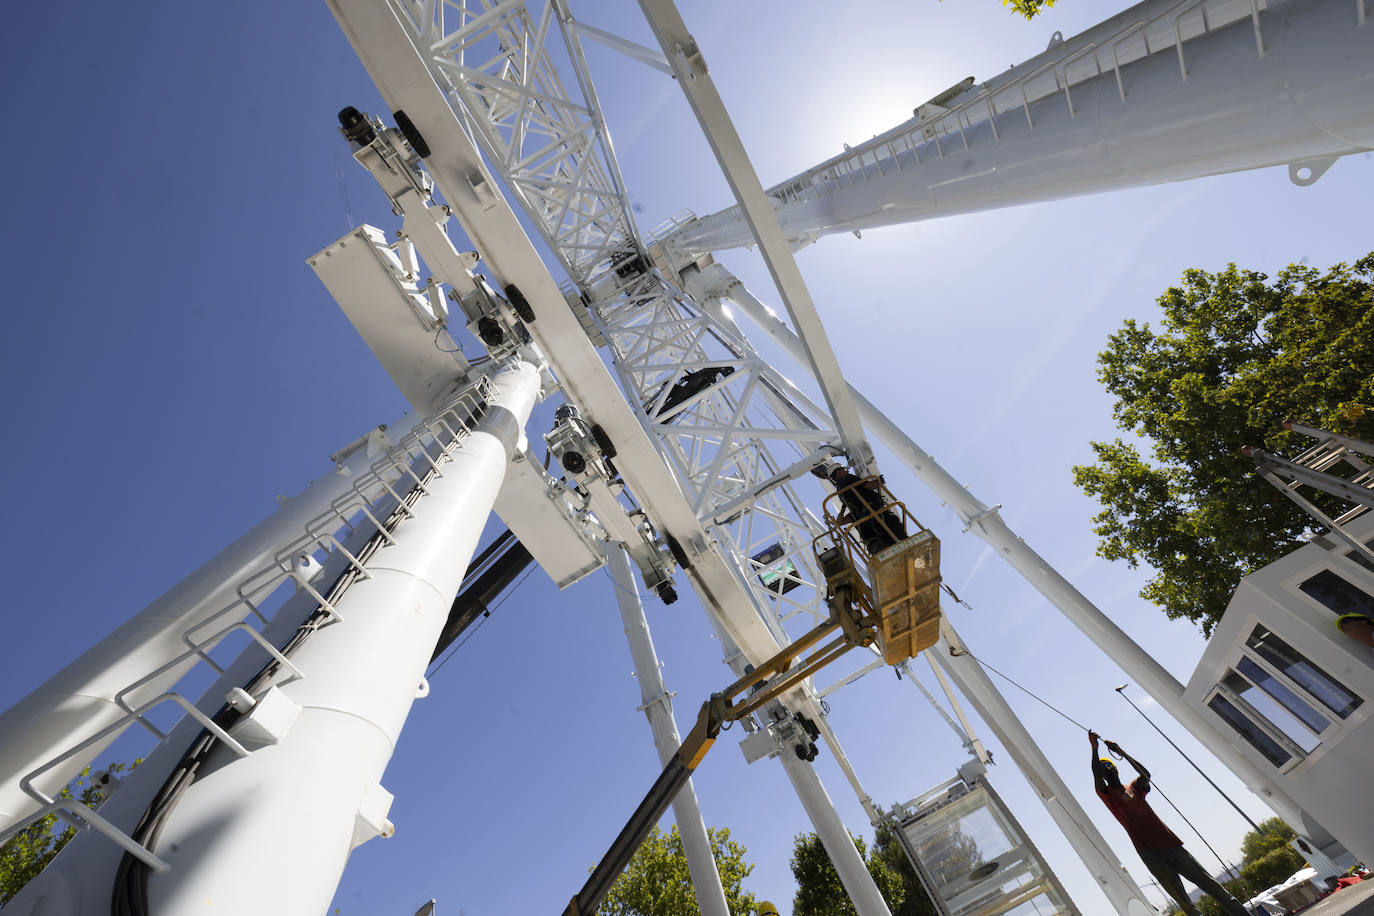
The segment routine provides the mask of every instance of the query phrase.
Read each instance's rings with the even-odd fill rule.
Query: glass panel
[[[945,800],[928,803],[921,813],[902,821],[900,829],[915,850],[952,916],[1035,913],[1045,915],[1070,911],[1049,876],[1048,869],[1033,848],[1026,846],[1024,837],[998,799],[981,784],[958,796],[959,788],[951,789]]]
[[[758,565],[757,576],[763,586],[780,595],[788,592],[802,584],[795,565],[790,559],[784,559],[784,550],[778,542],[750,558]]]
[[[975,868],[995,859],[998,855],[1018,845],[1018,840],[1012,837],[990,807],[987,794],[976,789],[945,805],[917,824],[909,834],[915,843],[920,857],[932,874],[939,886],[963,883]]]
[[[1374,614],[1374,597],[1331,570],[1323,570],[1299,585],[1299,590],[1315,599],[1338,615],[1350,613]]]
[[[1214,711],[1240,735],[1276,766],[1282,766],[1293,757],[1221,694],[1217,694],[1207,705]]]
[[[1005,912],[1005,916],[1046,916],[1050,914],[1066,913],[1070,912],[1069,907],[1057,901],[1057,896],[1048,891],[1034,897],[1018,906]]]
[[[1288,738],[1305,752],[1311,752],[1320,742],[1315,734],[1327,725],[1326,721],[1299,701],[1295,701],[1320,721],[1318,728],[1307,727],[1305,722],[1291,713],[1266,692],[1260,689],[1253,681],[1232,670],[1221,680],[1223,684],[1243,699],[1261,719]],[[1243,659],[1246,664],[1273,685],[1276,681],[1250,660]],[[1291,696],[1292,692],[1282,688]]]
[[[1242,656],[1237,666],[1239,671],[1253,683],[1276,701],[1315,733],[1320,734],[1329,724],[1328,720],[1300,698],[1290,689],[1250,659]]]
[[[1302,655],[1263,626],[1257,626],[1245,645],[1302,687],[1314,698],[1342,718],[1347,718],[1364,701],[1309,661]]]

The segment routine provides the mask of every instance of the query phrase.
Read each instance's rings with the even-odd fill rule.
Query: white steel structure
[[[672,697],[664,682],[628,554],[622,544],[608,545],[607,556],[610,573],[641,691],[642,707],[653,731],[654,742],[661,761],[666,764],[682,741],[673,716]],[[694,788],[690,781],[673,802],[673,815],[681,836],[699,909],[703,916],[730,916],[719,874],[711,854],[711,846]]]
[[[280,889],[276,913],[319,913],[352,847],[389,830],[380,778],[482,526],[494,509],[557,584],[568,585],[609,559],[637,670],[657,670],[630,573],[668,600],[675,570],[694,588],[736,674],[744,674],[827,613],[810,542],[824,530],[815,509],[828,491],[808,475],[826,460],[876,473],[865,425],[1045,595],[1296,825],[1305,821],[1300,803],[1183,698],[1183,687],[844,380],[791,249],[830,232],[1270,164],[1291,164],[1295,181],[1315,181],[1335,157],[1374,146],[1374,38],[1361,0],[1145,2],[981,86],[959,87],[917,110],[917,119],[765,192],[711,82],[704,55],[670,1],[641,0],[660,50],[643,49],[575,20],[567,1],[330,0],[329,5],[399,124],[344,119],[355,157],[378,181],[403,221],[398,240],[365,226],[325,248],[309,262],[424,421],[395,444],[374,433],[329,477],[1,718],[0,825],[14,828],[51,809],[93,825],[15,904],[20,912],[105,913],[113,890],[118,913],[244,912],[251,908],[238,871],[271,819],[310,822],[310,858],[254,875]],[[584,36],[608,43],[672,74],[686,95],[739,203],[735,209],[639,234],[580,42]],[[750,723],[755,756],[778,756],[860,914],[882,916],[887,909],[807,757],[822,735],[871,814],[877,817],[811,686],[800,686]],[[1119,913],[1149,913],[1148,904],[951,627],[945,626],[936,658],[1002,739]],[[169,691],[215,640],[252,617],[255,644],[220,675],[192,712],[98,814],[52,798],[54,790]],[[789,326],[710,258],[711,251],[757,242],[777,284]],[[694,796],[682,795],[678,812],[703,913],[724,911]],[[527,419],[536,400],[557,394],[565,403],[547,440],[566,472],[558,478],[529,460]],[[731,300],[801,365],[803,384],[789,382],[718,307]],[[662,754],[677,738],[662,680],[642,679],[643,701]],[[525,234],[502,189],[510,192],[553,255],[558,278]],[[453,354],[453,336],[464,323],[488,350],[480,361]],[[452,219],[478,252],[459,251],[448,232]],[[330,772],[301,792],[300,773]],[[263,603],[285,581],[289,596]]]
[[[979,85],[961,85],[917,108],[911,120],[769,189],[786,238],[801,245],[826,234],[1265,166],[1287,166],[1294,183],[1313,183],[1340,157],[1374,148],[1374,78],[1368,70],[1369,40],[1364,2],[1221,0],[1145,0],[1072,38],[1057,37],[1048,50]],[[699,254],[752,243],[744,216],[735,208],[691,221],[661,241],[666,262],[677,265]],[[1177,139],[1186,124],[1186,143]]]

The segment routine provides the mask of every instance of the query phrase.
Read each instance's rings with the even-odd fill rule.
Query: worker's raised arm
[[[1138,774],[1148,782],[1150,779],[1150,775],[1148,771],[1144,766],[1129,755],[1116,743],[1112,741],[1105,742],[1108,750],[1118,755],[1131,764]]]
[[[1091,770],[1093,775],[1096,792],[1105,794],[1109,787],[1100,769],[1098,748],[1099,736],[1095,731],[1089,731],[1089,737],[1091,748]]]

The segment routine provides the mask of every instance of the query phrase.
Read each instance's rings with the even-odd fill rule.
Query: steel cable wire
[[[984,668],[1002,678],[1030,697],[1048,708],[1082,730],[1091,734],[1091,730],[1027,688],[965,649],[960,649],[956,655],[966,655]],[[1159,786],[1152,776],[1149,781],[1151,788],[1159,792],[1161,796],[1207,848],[1223,867],[1234,875],[1249,890],[1248,883],[1241,878],[1238,869],[1219,855],[1194,824],[1188,819]],[[1091,840],[1084,830],[1085,839]]]

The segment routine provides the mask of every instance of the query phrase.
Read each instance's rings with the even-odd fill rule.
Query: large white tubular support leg
[[[829,796],[811,764],[795,757],[790,748],[782,748],[778,756],[802,803],[840,879],[841,883],[860,916],[892,916],[847,830],[839,817]]]
[[[663,679],[627,551],[622,544],[614,543],[607,546],[608,566],[640,687],[644,712],[650,724],[661,763],[665,765],[675,754],[681,741],[672,710],[671,699]],[[674,817],[680,833],[697,902],[703,916],[730,916],[708,835],[692,781],[688,780],[673,802]]]
[[[813,716],[813,720],[864,810],[869,817],[870,823],[876,826],[882,820],[882,815],[866,791],[833,730],[817,696],[813,704],[820,715]]]
[[[1310,821],[1276,783],[1249,761],[1230,740],[1184,701],[1182,684],[1021,539],[1005,524],[996,509],[981,502],[851,385],[860,413],[879,440],[888,446],[913,473],[954,510],[967,529],[985,541],[1165,709],[1201,741],[1277,813],[1292,825]],[[733,275],[718,265],[712,265],[688,283],[697,301],[726,319],[715,300],[727,298],[803,366],[799,340],[781,319],[754,296]]]
[[[356,453],[342,471],[332,471],[302,491],[104,639],[0,715],[0,831],[37,809],[39,803],[21,790],[19,781],[28,773],[118,721],[127,712],[114,701],[119,692],[187,652],[184,633],[236,602],[235,587],[252,573],[274,563],[275,553],[303,534],[307,522],[319,516],[351,486],[352,473],[368,465],[365,449]],[[105,740],[55,766],[36,781],[38,788],[54,796],[110,743]],[[198,660],[195,656],[142,683],[123,697],[132,709],[168,691]]]
[[[344,594],[337,605],[340,618],[322,627],[290,657],[303,676],[278,688],[301,712],[280,740],[226,763],[190,787],[167,821],[155,851],[172,867],[149,878],[150,912],[237,916],[262,910],[264,900],[280,916],[314,916],[326,910],[352,847],[390,828],[385,818],[391,797],[378,784],[415,697],[421,692],[424,671],[538,394],[540,373],[533,365],[518,362],[492,377],[493,393],[480,422],[443,463],[394,535],[395,543],[380,549],[367,565],[367,575]]]
[[[1174,36],[1189,33],[1204,15],[1217,16],[1219,1],[1153,0],[1140,4],[968,91],[947,117],[925,122],[910,121],[772,188],[783,233],[792,241],[958,214],[1277,165],[1288,165],[1293,182],[1311,185],[1337,158],[1374,148],[1374,33],[1369,26],[1368,0],[1272,0],[1263,9],[1232,3],[1240,18],[1177,44]],[[752,244],[751,230],[738,206],[695,220],[662,241],[678,265],[701,253]],[[998,97],[996,123],[988,121],[985,87]],[[1146,30],[1151,34],[1148,55],[1133,54]],[[1067,69],[1074,72],[1068,95],[1060,84]],[[1118,49],[1127,60],[1117,74],[1113,61]],[[1038,98],[1036,86],[1060,88]],[[1022,89],[1029,89],[1031,101],[1022,108]],[[1256,29],[1265,51],[1258,54]]]
[[[1154,912],[1141,890],[1124,870],[1105,839],[1095,827],[1071,791],[1059,776],[980,665],[970,654],[947,620],[941,620],[942,639],[931,651],[933,657],[958,686],[1002,743],[1116,911],[1124,916],[1145,916]],[[1084,746],[1084,769],[1089,765],[1086,740]]]

